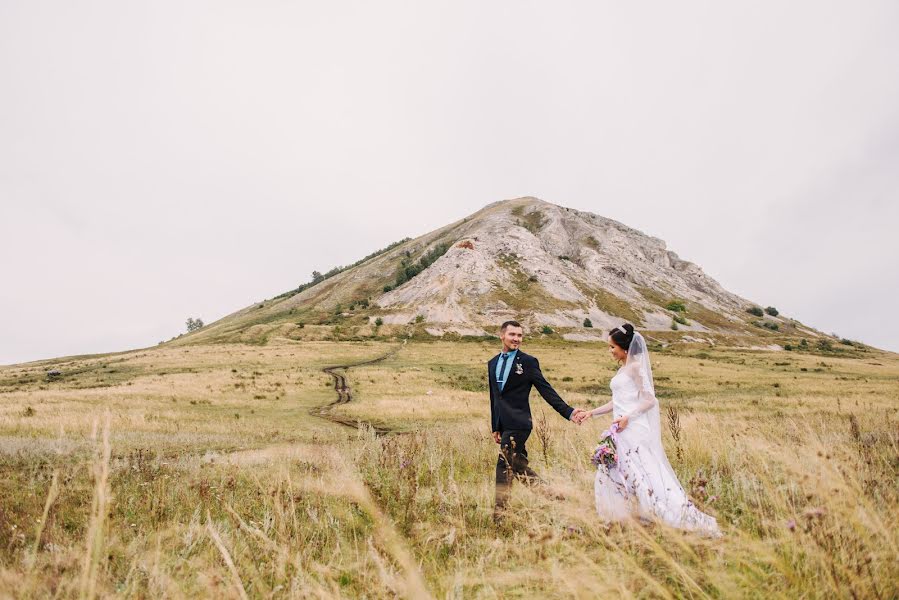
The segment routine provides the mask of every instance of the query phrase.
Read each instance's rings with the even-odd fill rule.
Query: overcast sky
[[[671,250],[702,267],[730,290],[823,330],[899,352],[899,4],[893,1],[587,2],[489,2],[81,1],[2,0],[0,15],[0,363],[149,346],[182,332],[188,315],[210,321],[309,280],[309,272],[346,264],[405,236],[416,236],[465,216],[492,201],[527,195],[606,216],[666,240]]]

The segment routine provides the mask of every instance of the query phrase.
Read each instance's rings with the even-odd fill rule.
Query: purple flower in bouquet
[[[591,460],[592,464],[598,467],[601,465],[610,468],[617,466],[617,439],[618,425],[613,423],[611,427],[602,433],[600,440],[593,453]]]

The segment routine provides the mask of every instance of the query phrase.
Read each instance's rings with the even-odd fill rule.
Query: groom
[[[529,395],[532,387],[536,387],[541,396],[563,417],[576,422],[583,410],[573,408],[565,403],[543,376],[537,359],[519,350],[523,337],[523,327],[516,321],[506,321],[501,327],[502,352],[488,362],[492,435],[495,442],[501,446],[496,466],[495,520],[500,518],[509,498],[513,476],[527,483],[537,483],[541,478],[528,466],[527,451],[525,445],[532,429],[532,420],[529,403]]]

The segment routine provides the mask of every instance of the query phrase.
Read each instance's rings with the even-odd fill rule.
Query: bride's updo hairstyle
[[[609,331],[609,336],[612,341],[621,348],[626,351],[628,351],[633,340],[635,331],[633,325],[627,323],[619,327],[614,328]]]

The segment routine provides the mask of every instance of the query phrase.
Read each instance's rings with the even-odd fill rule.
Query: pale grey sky
[[[3,0],[0,8],[0,364],[57,356],[149,346],[183,331],[186,316],[200,316],[207,322],[308,280],[310,271],[345,264],[402,237],[421,235],[497,200],[525,195],[608,216],[667,241],[671,250],[698,264],[730,290],[829,332],[899,351],[899,56],[899,4],[892,1],[610,2],[491,2],[83,1]]]

